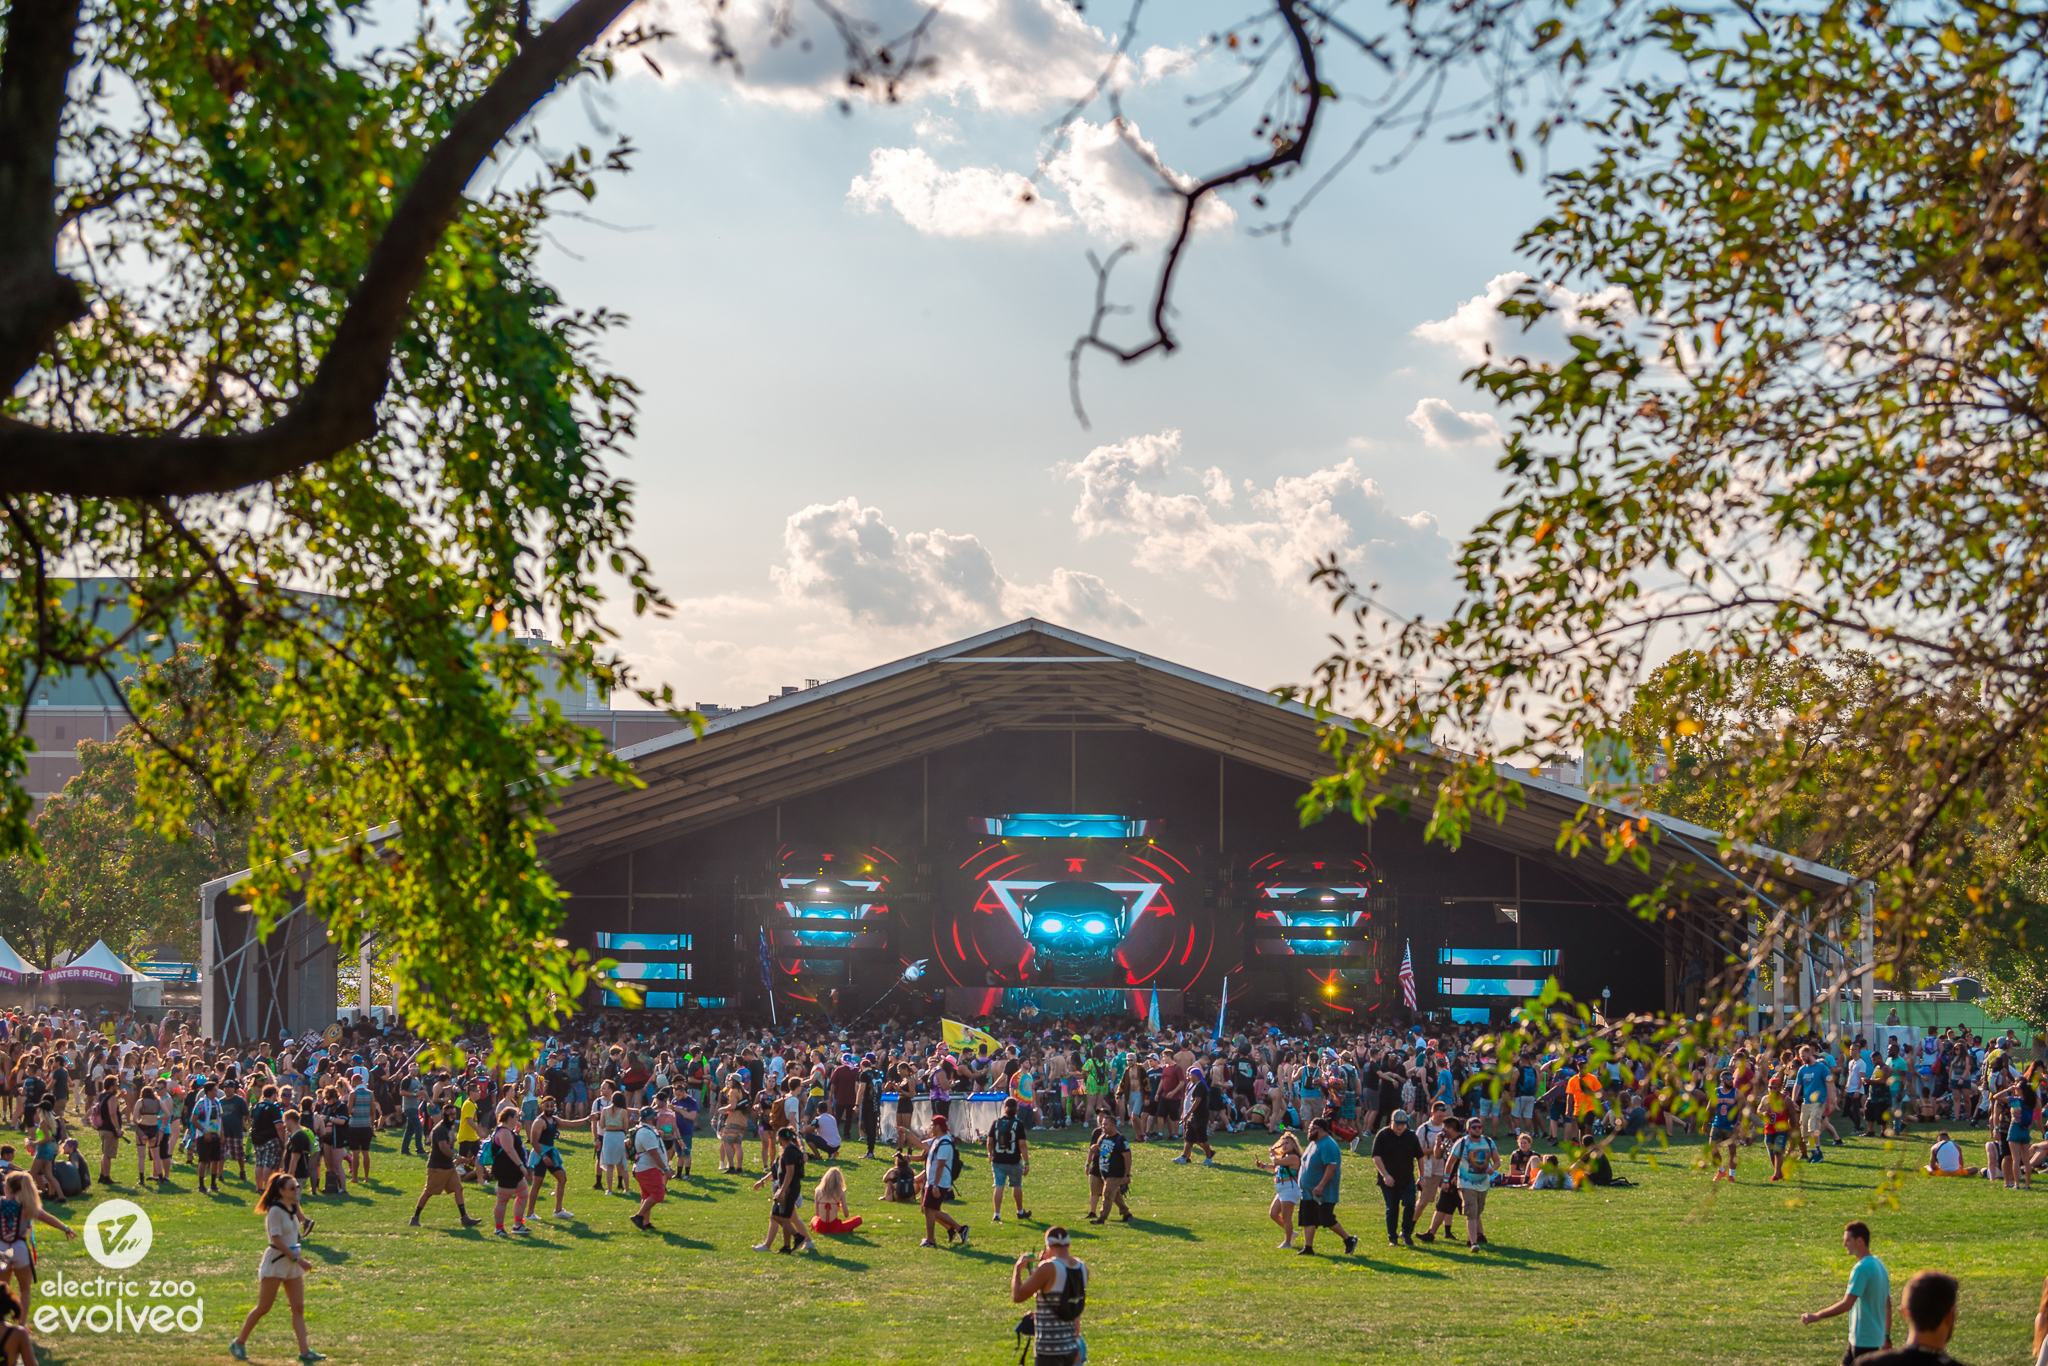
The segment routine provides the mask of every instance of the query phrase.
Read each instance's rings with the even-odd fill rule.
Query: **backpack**
[[[1013,1162],[1018,1158],[1021,1122],[1013,1117],[1005,1116],[998,1119],[992,1129],[991,1138],[992,1153],[997,1160]]]
[[[1063,1322],[1075,1322],[1085,1310],[1088,1271],[1085,1262],[1075,1266],[1066,1268],[1063,1285],[1052,1306],[1055,1316]],[[1022,1366],[1035,1343],[1035,1311],[1035,1304],[1033,1309],[1025,1313],[1013,1331],[1022,1343],[1017,1366]]]
[[[937,1141],[947,1145],[950,1157],[948,1172],[950,1182],[956,1185],[964,1167],[964,1162],[960,1154],[959,1146],[951,1136],[947,1135]]]

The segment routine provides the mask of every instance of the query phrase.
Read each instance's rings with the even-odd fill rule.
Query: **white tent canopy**
[[[5,939],[0,935],[0,971],[12,973],[17,977],[32,975],[40,971],[27,963]]]
[[[66,969],[91,969],[115,974],[132,982],[154,980],[124,962],[106,946],[103,940],[98,940],[86,951],[64,965]]]

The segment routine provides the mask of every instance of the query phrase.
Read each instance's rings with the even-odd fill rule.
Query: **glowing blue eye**
[[[1040,928],[1049,933],[1057,933],[1065,929],[1065,923],[1057,917],[1042,918],[1038,923]]]
[[[1089,919],[1083,927],[1091,934],[1100,934],[1105,932],[1109,929],[1108,923],[1100,919]]]

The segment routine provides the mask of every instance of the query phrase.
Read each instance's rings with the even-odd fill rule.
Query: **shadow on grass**
[[[350,1260],[351,1254],[347,1249],[330,1247],[313,1244],[302,1244],[302,1249],[309,1250],[325,1264],[330,1266],[344,1264]]]
[[[671,1246],[702,1251],[711,1251],[714,1245],[708,1242],[686,1237],[681,1234],[657,1227],[654,1231],[663,1242]]]
[[[1528,1264],[1577,1267],[1601,1270],[1609,1269],[1606,1264],[1557,1253],[1538,1251],[1488,1242],[1483,1249],[1466,1257],[1457,1257],[1455,1253],[1441,1252],[1436,1255],[1477,1264],[1494,1261],[1512,1265],[1517,1269],[1527,1269]]]
[[[1133,1230],[1148,1233],[1154,1233],[1186,1241],[1200,1241],[1199,1236],[1184,1226],[1165,1223],[1140,1216],[1131,1221],[1130,1226]]]
[[[1427,1279],[1448,1280],[1449,1276],[1443,1271],[1392,1260],[1375,1261],[1363,1256],[1352,1258],[1361,1268],[1378,1273]]]

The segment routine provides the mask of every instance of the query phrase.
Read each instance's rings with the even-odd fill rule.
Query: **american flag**
[[[1417,1008],[1416,984],[1412,963],[1412,958],[1408,942],[1404,940],[1404,951],[1403,958],[1399,971],[1399,979],[1404,1007],[1411,1011]]]

